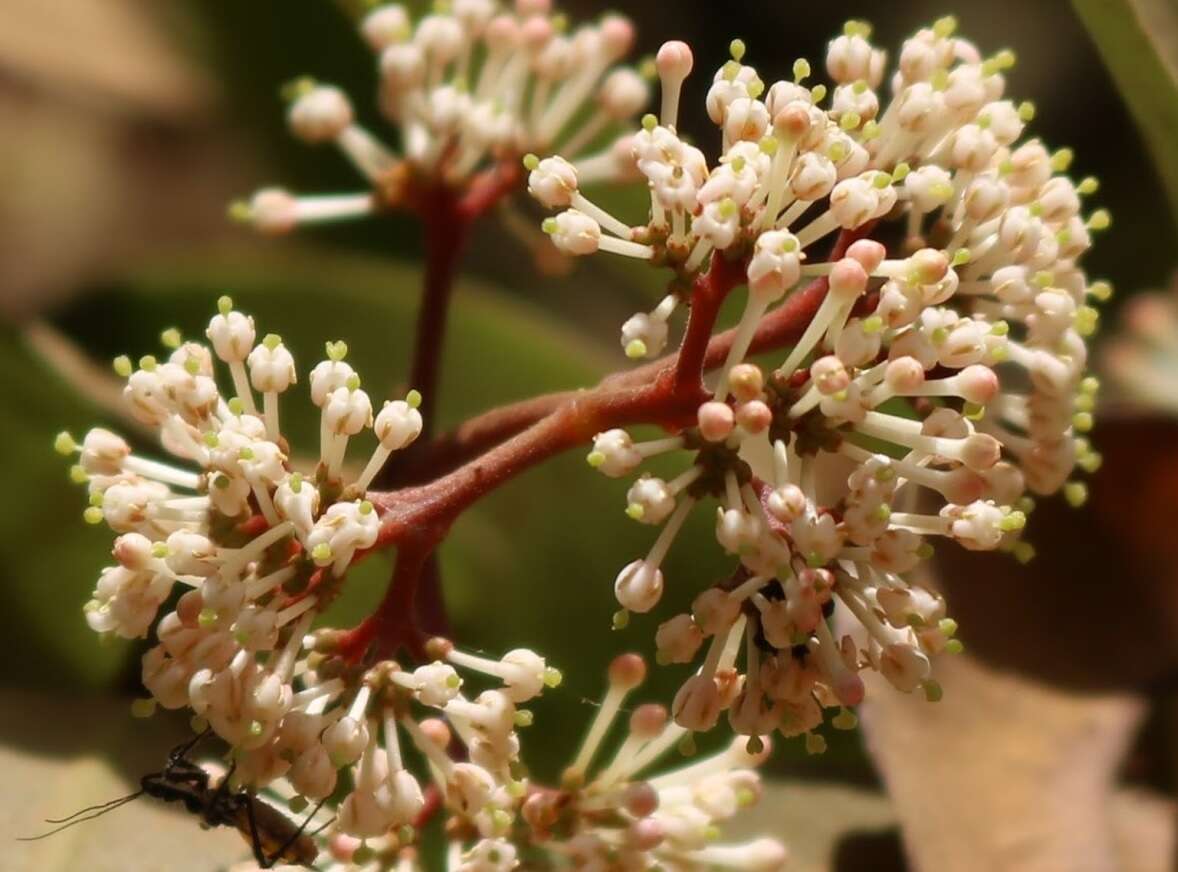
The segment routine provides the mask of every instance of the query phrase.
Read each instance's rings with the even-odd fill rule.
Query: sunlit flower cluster
[[[543,224],[558,249],[578,256],[604,250],[672,270],[668,294],[652,311],[635,315],[622,328],[622,348],[632,358],[653,357],[666,348],[670,317],[693,293],[738,271],[747,287],[744,310],[694,427],[667,438],[637,443],[622,429],[598,434],[588,461],[607,476],[629,476],[650,456],[682,449],[695,453],[690,467],[669,482],[644,474],[628,491],[628,515],[662,529],[649,553],[623,568],[614,586],[625,615],[652,610],[664,591],[663,560],[692,508],[707,496],[717,499],[715,538],[741,565],[730,579],[699,594],[691,608],[657,630],[661,660],[689,664],[704,650],[703,665],[683,686],[672,708],[677,723],[691,730],[709,730],[725,711],[737,733],[808,733],[823,721],[822,707],[856,705],[863,697],[862,668],[878,669],[898,689],[940,697],[929,658],[960,647],[940,597],[902,577],[932,552],[928,537],[942,536],[974,551],[1007,547],[1026,560],[1032,548],[1018,540],[1032,492],[1045,495],[1063,487],[1077,464],[1091,468],[1098,460],[1078,433],[1090,428],[1096,381],[1083,375],[1096,314],[1087,301],[1107,297],[1108,285],[1089,281],[1077,262],[1109,217],[1102,209],[1083,218],[1081,198],[1097,189],[1095,179],[1075,183],[1064,174],[1072,155],[1021,137],[1034,109],[1003,97],[1010,52],[986,59],[944,19],[905,42],[884,100],[884,53],[871,45],[869,26],[853,21],[828,47],[826,66],[834,87],[805,85],[811,69],[804,59],[794,63],[794,80],[765,85],[734,41],[731,58],[713,77],[705,102],[724,144],[715,165],[676,131],[679,98],[694,59],[686,44],[666,43],[656,57],[663,90],[661,115],[646,117],[631,152],[651,192],[646,223],[630,226],[583,196],[576,167],[560,157],[526,158],[531,193],[559,214]],[[768,371],[745,360],[758,330],[779,304],[805,287],[826,292],[791,351]],[[739,692],[725,694],[719,656],[743,633],[746,643]],[[866,646],[834,636],[828,619],[838,602],[864,626]]]
[[[726,750],[654,776],[640,776],[690,735],[671,721],[664,706],[646,703],[629,711],[626,736],[611,756],[599,761],[602,745],[632,691],[644,681],[646,666],[637,655],[621,655],[610,664],[608,689],[590,722],[580,749],[555,788],[534,781],[515,766],[518,744],[512,732],[508,758],[487,757],[486,743],[523,713],[511,707],[540,684],[527,665],[510,662],[517,652],[498,664],[479,664],[502,669],[507,687],[478,696],[478,705],[495,696],[495,704],[471,717],[473,703],[442,705],[450,727],[435,719],[406,725],[436,774],[453,770],[452,783],[440,781],[453,814],[447,830],[446,868],[452,872],[505,872],[512,869],[643,870],[658,868],[688,872],[721,869],[772,871],[783,867],[787,854],[782,844],[766,837],[742,843],[718,842],[719,827],[759,799],[762,785],[754,767],[768,755],[768,746],[739,739]],[[388,816],[376,812],[388,790],[388,769],[399,767],[395,738],[390,748],[376,739],[381,723],[372,722],[355,776],[357,785],[376,783],[376,795],[347,799],[337,822],[329,821],[320,839],[330,872],[395,869],[411,872],[426,868],[406,823],[390,833]],[[434,672],[412,684],[404,672],[397,695],[437,706],[437,693],[457,700],[453,669],[439,661],[414,673]],[[455,763],[443,751],[455,731],[473,753],[469,762]],[[371,831],[357,829],[354,809],[360,805],[373,817]],[[270,785],[274,792],[288,800],[297,795],[285,780]],[[386,711],[383,726],[386,737],[398,733],[395,713]],[[413,793],[412,809],[422,809],[421,794]],[[492,779],[486,781],[471,775],[481,767]],[[522,666],[526,682],[507,674]],[[722,666],[729,668],[735,652],[729,651]],[[471,659],[463,655],[454,662],[467,666]],[[518,779],[500,768],[507,763]],[[370,709],[376,696],[365,698]]]
[[[648,101],[649,84],[632,68],[617,65],[630,50],[635,36],[629,20],[613,14],[569,32],[566,18],[552,10],[549,0],[518,0],[507,10],[492,0],[454,0],[415,20],[402,4],[380,4],[367,13],[360,25],[361,35],[378,57],[380,114],[400,131],[398,147],[386,146],[357,122],[348,96],[334,86],[303,78],[290,85],[289,127],[295,136],[308,144],[335,144],[369,183],[370,189],[359,193],[299,197],[279,188],[265,188],[234,208],[234,214],[266,233],[283,233],[301,224],[359,217],[387,208],[410,205],[416,191],[438,186],[461,189],[476,172],[502,162],[514,167],[519,155],[532,151],[546,153],[555,148],[576,164],[584,182],[620,179],[634,175],[628,138],[618,132],[634,128],[634,119]]]

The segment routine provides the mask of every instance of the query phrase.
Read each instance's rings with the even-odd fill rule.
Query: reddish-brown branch
[[[397,481],[404,484],[420,483],[444,474],[530,427],[572,400],[595,393],[651,384],[675,369],[686,370],[680,366],[681,354],[677,352],[646,365],[606,376],[595,388],[551,393],[499,407],[469,419],[451,432],[427,444],[422,442],[413,459],[413,468]],[[819,278],[788,297],[782,305],[762,318],[751,344],[749,354],[755,354],[785,346],[796,340],[817,309],[827,289],[826,279]],[[711,371],[722,365],[730,350],[736,330],[729,330],[710,337],[703,352],[702,371]],[[850,243],[861,236],[862,232],[841,234],[830,257],[841,257]]]
[[[470,182],[463,197],[458,204],[460,214],[468,221],[478,217],[496,205],[519,185],[522,175],[521,162],[512,156],[507,156],[499,161],[496,165],[476,175]]]
[[[422,437],[427,439],[431,436],[435,417],[437,387],[444,343],[444,336],[457,261],[469,235],[470,222],[451,191],[441,187],[423,201],[421,212],[424,227],[426,258],[423,290],[419,306],[414,348],[409,379],[410,386],[421,392],[427,401],[421,410],[423,421]]]
[[[679,349],[675,357],[673,389],[678,395],[685,396],[690,392],[696,393],[701,403],[708,395],[702,381],[707,353],[720,309],[728,294],[745,280],[745,265],[743,260],[728,261],[720,251],[713,255],[709,270],[696,280],[693,287],[688,323]]]
[[[422,574],[430,560],[437,543],[436,537],[426,535],[407,535],[398,539],[398,546],[395,568],[384,596],[376,610],[357,626],[343,634],[338,644],[338,653],[348,661],[358,662],[375,642],[380,656],[390,656],[403,647],[412,657],[419,658],[422,654],[426,636],[416,624],[415,600]]]

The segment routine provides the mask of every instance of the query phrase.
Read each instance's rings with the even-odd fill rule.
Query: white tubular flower
[[[637,449],[628,433],[620,429],[613,429],[599,434],[595,437],[592,451],[588,456],[588,464],[609,477],[620,477],[630,474],[644,459],[643,453]]]
[[[572,205],[572,198],[578,189],[577,170],[562,157],[549,157],[535,163],[535,168],[530,171],[528,182],[528,192],[547,208],[567,208]]]
[[[750,292],[769,303],[780,299],[801,277],[801,261],[800,246],[796,237],[785,231],[774,231],[763,234],[757,238],[754,253],[747,270]]]
[[[308,84],[303,91],[292,103],[288,111],[288,121],[293,134],[308,143],[317,144],[335,140],[352,124],[354,116],[350,102],[344,93],[334,86]]]
[[[574,255],[587,255],[597,251],[601,240],[601,228],[597,221],[581,212],[570,209],[545,222],[544,229],[550,236],[558,249],[564,253]]]
[[[675,496],[665,481],[649,476],[643,476],[632,485],[627,494],[627,515],[633,519],[645,524],[660,525],[670,516],[676,505]]]
[[[275,334],[268,334],[261,343],[252,350],[247,358],[251,383],[255,390],[264,393],[282,393],[298,380],[294,358],[282,343],[281,338]]]
[[[661,570],[646,560],[637,560],[624,567],[615,580],[614,589],[616,598],[623,608],[633,612],[644,613],[650,611],[658,602],[664,589],[664,578]]]

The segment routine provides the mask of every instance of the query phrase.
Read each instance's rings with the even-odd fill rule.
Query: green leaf
[[[1173,0],[1073,0],[1074,7],[1087,28],[1143,134],[1165,186],[1172,211],[1178,216],[1178,3]]]
[[[110,535],[81,521],[85,493],[68,480],[69,461],[53,451],[54,434],[69,428],[79,437],[95,419],[96,411],[86,401],[73,397],[71,390],[29,352],[14,331],[0,332],[0,365],[6,373],[6,413],[0,416],[0,444],[4,445],[6,499],[0,502],[0,582],[3,586],[9,649],[16,655],[16,667],[7,672],[13,682],[95,687],[109,682],[125,661],[129,648],[124,642],[102,647],[86,625],[81,610],[102,566],[109,564]]]

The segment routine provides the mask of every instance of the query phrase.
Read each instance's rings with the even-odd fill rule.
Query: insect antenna
[[[17,841],[35,841],[44,839],[80,823],[94,819],[136,799],[143,794],[142,790],[133,793],[108,802],[85,808],[62,819],[47,819],[46,823],[61,823],[62,825],[40,835],[31,837],[18,837]]]

